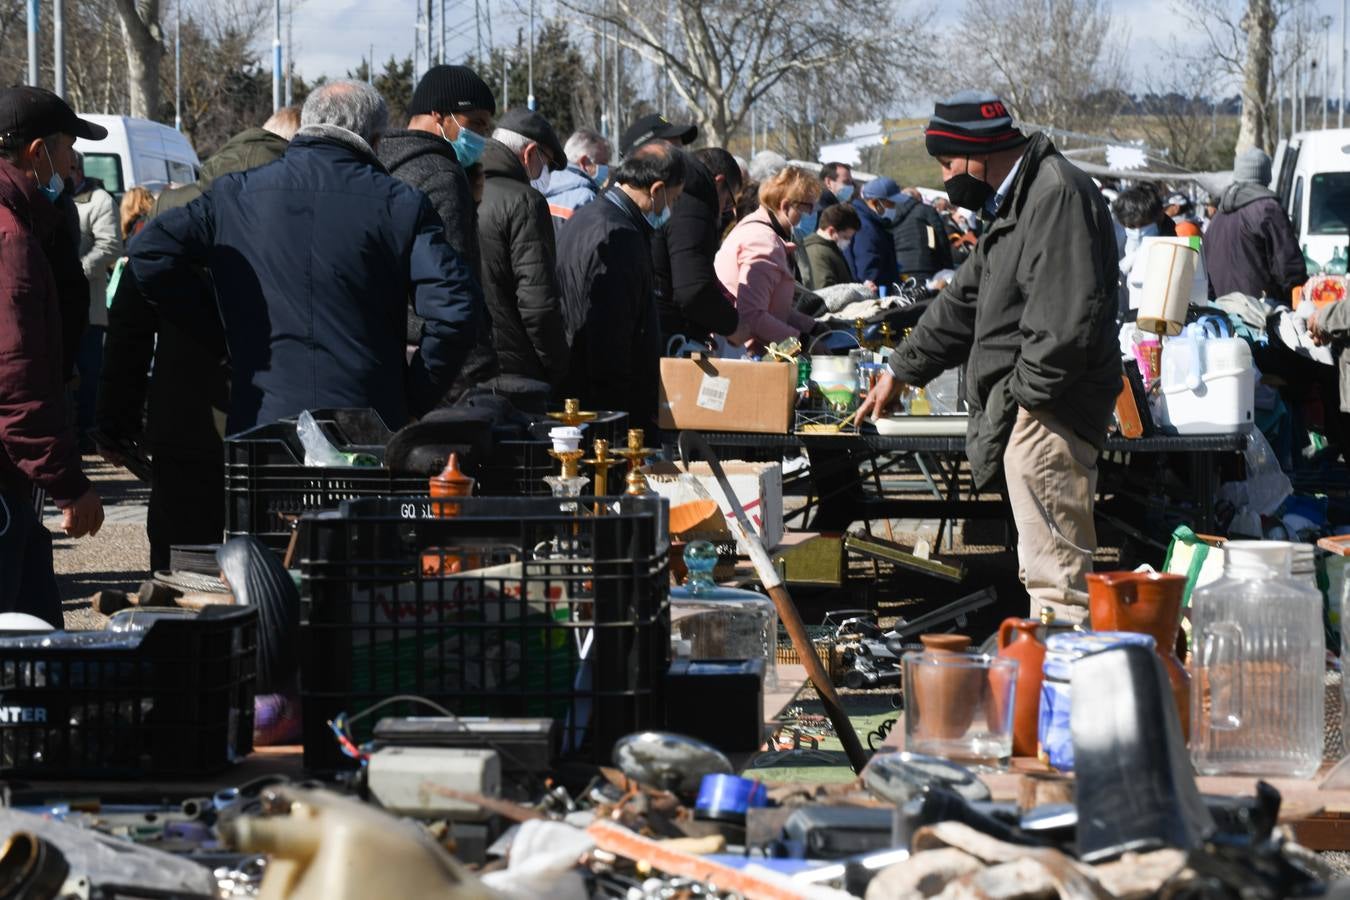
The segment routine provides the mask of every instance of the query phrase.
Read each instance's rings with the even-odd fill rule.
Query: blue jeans
[[[17,612],[30,614],[46,621],[58,629],[63,627],[61,601],[54,572],[51,534],[43,525],[34,507],[34,500],[29,492],[0,490],[0,612]]]
[[[106,327],[90,325],[83,334],[76,361],[76,365],[79,376],[79,385],[76,392],[76,399],[78,434],[82,437],[86,432],[95,427],[96,419],[96,399],[104,356],[104,341]]]

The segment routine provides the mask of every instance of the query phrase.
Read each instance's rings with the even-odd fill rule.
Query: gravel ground
[[[135,480],[127,471],[110,465],[97,456],[86,456],[83,461],[85,473],[90,477],[104,502],[106,521],[96,537],[73,540],[65,537],[60,530],[60,514],[49,503],[45,521],[53,536],[55,569],[64,603],[65,625],[71,629],[101,628],[106,619],[92,609],[89,598],[101,589],[116,589],[134,592],[148,575],[149,547],[145,529],[145,521],[148,487]]]

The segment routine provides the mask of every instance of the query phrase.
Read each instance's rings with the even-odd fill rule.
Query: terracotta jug
[[[973,720],[975,708],[974,700],[978,700],[982,673],[974,669],[922,666],[915,670],[916,684],[906,687],[913,690],[921,716],[916,725],[916,736],[927,739],[948,740],[964,736]],[[920,636],[925,655],[930,657],[961,656],[969,649],[970,638],[964,635],[948,634],[929,634]]]
[[[1189,738],[1190,698],[1190,677],[1176,651],[1184,589],[1187,578],[1177,574],[1121,572],[1087,574],[1091,624],[1094,631],[1121,631],[1148,634],[1154,638],[1157,652],[1169,677],[1184,735]]]
[[[1037,749],[1040,697],[1046,648],[1038,636],[1039,620],[1012,617],[1004,620],[998,632],[998,657],[1016,659],[1019,664],[1014,698],[1013,751],[1014,756],[1036,756]]]

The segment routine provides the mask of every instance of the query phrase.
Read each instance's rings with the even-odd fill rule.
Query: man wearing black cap
[[[102,502],[81,470],[76,440],[67,418],[62,368],[62,325],[53,272],[42,247],[63,222],[54,204],[72,170],[74,140],[78,137],[99,141],[107,135],[106,129],[81,119],[55,94],[28,86],[0,90],[0,612],[23,612],[37,616],[57,628],[63,627],[60,599],[54,574],[51,537],[40,520],[45,496],[50,496],[63,515],[63,530],[70,538],[97,534],[103,521]]]
[[[446,241],[467,266],[481,284],[482,275],[477,214],[465,171],[479,162],[486,142],[492,132],[497,103],[489,86],[468,66],[438,64],[427,71],[415,89],[408,110],[410,116],[407,128],[387,132],[376,149],[380,160],[394,176],[428,195],[444,226]],[[453,396],[497,374],[485,309],[478,309],[480,328],[475,346],[450,392]],[[420,338],[422,320],[409,310],[408,342],[415,345]]]
[[[561,299],[555,272],[556,248],[551,215],[544,195],[550,173],[565,168],[565,153],[551,125],[537,112],[516,108],[505,113],[483,153],[485,184],[479,215],[480,242],[483,256],[483,286],[491,324],[492,343],[502,375],[528,378],[552,389],[568,370],[568,347],[561,317]]]
[[[928,151],[940,163],[950,201],[980,213],[988,222],[973,253],[892,356],[889,369],[861,407],[860,416],[884,412],[906,384],[923,385],[947,369],[966,363],[970,415],[967,450],[975,482],[983,488],[1004,475],[1019,535],[1019,565],[1035,613],[1047,606],[1071,621],[1082,621],[1086,612],[1085,580],[1096,544],[1093,509],[1097,475],[1096,463],[1122,382],[1115,318],[1118,271],[1114,229],[1106,202],[1091,179],[1061,156],[1045,134],[1024,137],[997,96],[969,90],[939,103],[925,134]]]
[[[663,345],[676,333],[699,341],[712,334],[729,335],[739,326],[739,315],[715,274],[714,260],[721,242],[723,214],[729,211],[741,184],[739,169],[723,166],[717,175],[691,154],[686,154],[684,190],[667,223],[651,237],[652,258],[656,281],[656,300]],[[621,145],[625,157],[644,144],[657,140],[679,147],[692,143],[697,137],[696,125],[673,123],[654,113],[638,120],[624,133]]]

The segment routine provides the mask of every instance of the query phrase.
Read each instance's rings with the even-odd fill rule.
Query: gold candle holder
[[[631,468],[625,477],[626,487],[625,494],[629,496],[641,496],[650,493],[650,488],[644,475],[635,468]]]
[[[658,451],[653,448],[644,447],[645,437],[643,428],[628,429],[627,438],[627,448],[615,452],[629,462],[630,472],[635,472],[644,463],[646,458],[655,455]]]
[[[894,340],[895,336],[894,332],[889,322],[883,322],[880,330],[881,342],[880,340],[881,347],[892,347],[896,344]]]
[[[594,458],[582,461],[593,467],[595,479],[595,493],[597,497],[607,496],[608,491],[608,472],[611,467],[622,464],[622,460],[610,456],[608,440],[597,438],[594,442]]]
[[[554,412],[547,414],[552,418],[556,419],[566,426],[575,427],[581,424],[594,421],[599,413],[581,410],[579,399],[571,398],[564,400],[564,409],[560,412]]]
[[[579,449],[566,451],[548,450],[549,455],[560,461],[560,476],[566,479],[579,477],[579,463],[585,454],[585,450]]]

